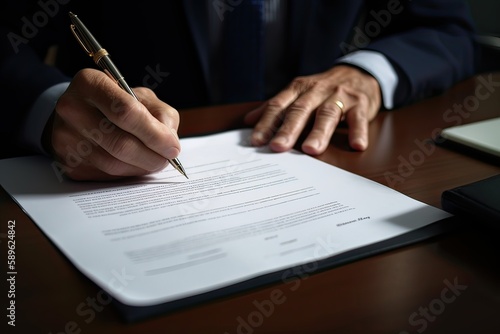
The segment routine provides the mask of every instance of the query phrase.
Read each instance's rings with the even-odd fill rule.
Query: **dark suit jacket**
[[[132,6],[103,0],[70,1],[66,0],[27,1],[13,0],[4,5],[0,15],[1,52],[0,57],[0,97],[2,102],[0,131],[3,139],[15,136],[26,112],[39,94],[52,85],[69,80],[82,67],[97,67],[85,54],[70,33],[68,12],[72,11],[79,16],[111,55],[131,86],[150,86],[160,98],[178,109],[212,104],[209,93],[211,75],[208,63],[208,38],[206,10],[212,10],[205,0],[166,1],[162,2],[144,0]],[[394,102],[396,107],[442,92],[456,82],[474,74],[475,66],[475,48],[472,37],[474,29],[465,2],[457,0],[380,1],[344,0],[295,0],[288,3],[288,33],[286,39],[286,57],[283,61],[289,71],[284,78],[288,81],[297,76],[317,73],[330,68],[338,57],[358,49],[368,49],[383,52],[401,76]],[[44,65],[43,60],[49,46],[58,45],[55,67]],[[236,5],[238,1],[214,0],[212,4]]]

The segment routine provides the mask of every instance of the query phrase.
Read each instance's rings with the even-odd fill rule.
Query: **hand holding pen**
[[[77,73],[63,95],[59,98],[54,116],[51,138],[53,152],[56,156],[61,173],[78,180],[99,180],[144,175],[161,170],[170,162],[182,174],[187,177],[177,158],[180,151],[180,144],[176,133],[179,123],[179,114],[175,109],[158,99],[152,90],[142,87],[131,90],[104,50],[86,29],[76,15],[70,14],[73,22],[72,29],[76,37],[103,70],[84,69]]]

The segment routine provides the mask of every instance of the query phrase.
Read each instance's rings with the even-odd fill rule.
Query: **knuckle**
[[[311,103],[305,100],[297,100],[292,103],[288,109],[288,113],[292,114],[301,115],[310,112],[308,111],[312,109],[312,107]]]
[[[271,98],[267,103],[267,110],[271,112],[278,112],[286,108],[286,103],[280,99],[276,98]]]
[[[119,157],[129,157],[133,152],[132,146],[130,140],[127,140],[124,135],[116,134],[109,139],[107,150],[111,155],[119,159],[121,158]]]
[[[105,89],[106,81],[111,79],[104,73],[94,69],[86,68],[78,71],[73,78],[72,85],[76,85],[79,90],[83,90],[91,87],[95,87],[98,89]]]
[[[262,122],[258,122],[257,126],[263,126],[263,124],[272,124],[276,126],[284,120],[286,112],[287,104],[276,98],[268,100],[266,108],[266,112],[262,119],[266,121]]]
[[[101,164],[100,169],[105,173],[112,176],[120,176],[124,175],[124,172],[123,163],[122,163],[116,159],[111,159]]]
[[[165,123],[169,124],[172,128],[177,129],[179,125],[180,121],[180,117],[179,112],[175,109],[167,105],[166,104],[166,108],[162,108],[163,112],[161,117],[165,118]]]
[[[141,112],[140,103],[134,101],[133,103],[128,103],[119,98],[113,98],[111,105],[111,112],[108,118],[112,118],[115,121],[121,124],[127,123],[129,118],[135,114],[133,113],[137,113]]]
[[[346,83],[340,83],[336,85],[331,89],[332,94],[338,95],[342,96],[349,95],[349,90]]]
[[[156,98],[156,95],[153,90],[147,87],[136,87],[135,89],[134,87],[134,92],[142,99],[147,99]]]
[[[342,113],[337,105],[325,105],[318,110],[318,114],[324,117],[331,118],[339,117]]]
[[[306,87],[310,87],[308,86],[313,85],[318,82],[314,80],[312,80],[308,77],[304,76],[300,76],[295,78],[294,78],[291,83],[291,88],[295,89],[299,91],[303,90],[305,86]]]
[[[89,78],[93,76],[92,72],[94,71],[88,68],[84,68],[76,72],[71,83],[73,85],[86,84],[89,80]]]

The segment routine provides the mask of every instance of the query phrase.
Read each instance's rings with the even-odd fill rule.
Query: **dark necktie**
[[[223,24],[224,28],[222,54],[223,59],[222,68],[223,74],[222,95],[225,102],[229,103],[262,100],[264,97],[264,86],[263,75],[264,71],[263,10],[263,0],[243,0],[230,12],[226,12]]]

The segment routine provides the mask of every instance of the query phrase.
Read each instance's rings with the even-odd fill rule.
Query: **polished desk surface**
[[[456,229],[428,240],[379,254],[318,273],[299,273],[294,284],[281,282],[132,324],[124,323],[112,305],[100,302],[99,288],[75,269],[13,201],[1,190],[0,203],[2,268],[6,273],[7,251],[7,220],[16,220],[16,332],[25,333],[323,333],[500,333],[500,269],[498,257],[500,230],[485,229],[480,221],[456,222]],[[500,173],[500,163],[432,144],[432,140],[440,129],[456,124],[500,116],[500,75],[483,74],[460,83],[445,94],[398,110],[380,113],[370,126],[370,147],[363,153],[349,151],[345,129],[337,131],[328,150],[319,159],[374,180],[433,206],[440,207],[440,195],[445,190]],[[242,126],[242,116],[257,104],[246,104],[183,110],[179,132],[182,137],[215,132]],[[281,293],[280,303],[266,310],[256,307],[271,301],[275,292]],[[4,314],[0,328],[11,329]],[[6,287],[1,293],[6,301]],[[3,302],[2,307],[6,315],[6,306]]]

